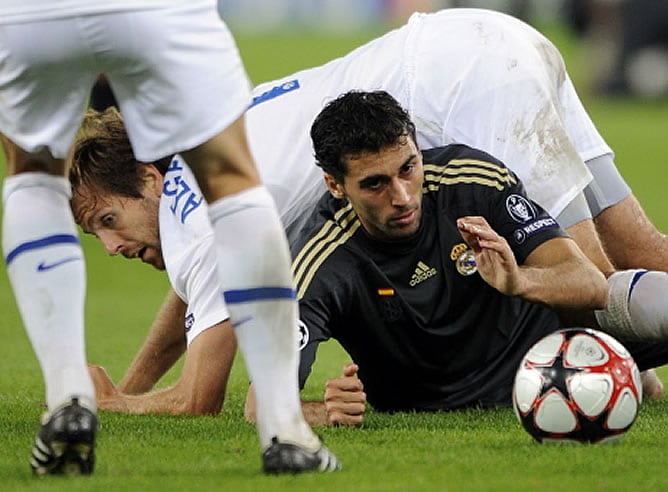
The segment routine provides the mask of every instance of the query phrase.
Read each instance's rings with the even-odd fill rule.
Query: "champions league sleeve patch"
[[[524,196],[513,194],[506,198],[506,209],[511,218],[518,223],[526,223],[536,218],[536,212],[532,204]]]
[[[310,334],[308,329],[305,323],[301,319],[298,322],[298,350],[300,351],[304,349],[309,342]]]
[[[526,198],[520,195],[512,194],[506,198],[506,209],[509,216],[516,222],[523,225],[512,233],[515,241],[518,245],[523,243],[531,236],[543,230],[551,228],[558,227],[556,220],[550,216],[539,218],[535,208],[531,202]]]
[[[539,219],[527,224],[513,232],[514,239],[518,245],[523,243],[527,238],[543,230],[551,228],[558,227],[556,220],[550,217]]]

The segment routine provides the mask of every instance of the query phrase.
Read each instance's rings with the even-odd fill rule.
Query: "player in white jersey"
[[[260,171],[267,186],[271,186],[287,226],[295,220],[291,210],[299,210],[305,197],[320,196],[325,187],[317,168],[307,175],[303,162],[313,160],[308,128],[325,103],[349,89],[382,89],[392,94],[409,112],[417,125],[420,147],[425,148],[456,142],[481,148],[513,166],[513,170],[521,176],[530,191],[551,214],[559,215],[592,178],[584,162],[598,156],[612,153],[599,134],[581,105],[566,71],[560,54],[550,41],[531,27],[517,19],[501,13],[475,9],[451,9],[432,14],[414,14],[406,24],[324,65],[295,73],[282,79],[261,84],[253,90],[254,101],[247,114],[247,132],[253,154],[264,164]],[[301,176],[297,184],[304,189],[301,195],[292,194],[297,173]],[[293,200],[280,207],[282,196],[288,196]],[[299,168],[299,173],[288,170]]]
[[[97,184],[95,170],[103,166],[89,167],[77,164],[95,154],[99,163],[108,161],[107,154],[85,143],[75,149],[75,163],[71,176],[74,186],[73,207],[77,221],[85,232],[96,234],[110,254],[120,254],[130,258],[137,258],[168,274],[172,289],[150,335],[149,341],[134,363],[138,371],[128,371],[129,376],[114,389],[102,368],[93,366],[91,370],[98,390],[98,405],[104,409],[134,413],[215,414],[221,410],[227,381],[234,357],[236,343],[225,302],[219,292],[216,271],[211,267],[215,262],[213,232],[208,221],[206,204],[192,172],[178,155],[154,164],[137,164],[131,159],[123,159],[112,169],[123,177],[117,180],[106,180],[104,185],[116,190],[123,189],[126,195],[142,193],[142,200],[119,194],[108,193]],[[155,392],[146,392],[183,352],[187,348],[182,376],[174,386]],[[156,353],[163,354],[172,350],[175,357],[159,358]],[[113,157],[124,156],[122,149]],[[124,183],[123,188],[114,188],[120,182]],[[141,221],[149,217],[149,226]],[[220,345],[230,349],[221,352]]]
[[[47,0],[7,0],[0,4],[0,127],[10,175],[4,182],[3,252],[17,303],[44,375],[49,412],[33,446],[31,465],[36,474],[93,472],[96,426],[94,389],[86,367],[83,330],[84,276],[83,256],[68,204],[70,192],[65,161],[86,106],[91,86],[101,72],[108,78],[123,112],[136,157],[148,162],[180,151],[187,156],[207,201],[216,241],[216,262],[222,288],[245,362],[262,398],[258,430],[265,472],[278,472],[336,468],[338,464],[302,418],[296,376],[298,360],[293,336],[297,310],[289,264],[289,250],[272,198],[261,183],[246,141],[243,115],[250,100],[248,80],[232,36],[219,17],[213,0],[66,0],[55,3]],[[271,251],[272,262],[260,261]]]
[[[414,14],[404,26],[390,32],[329,63],[259,85],[254,91],[254,102],[247,114],[247,129],[251,150],[260,164],[261,177],[274,196],[289,234],[300,227],[300,211],[313,205],[325,188],[319,169],[303,164],[314,160],[308,131],[314,118],[327,102],[350,89],[386,90],[406,108],[417,127],[418,144],[422,149],[457,142],[481,149],[505,162],[524,182],[530,195],[554,216],[610,281],[609,311],[596,313],[603,327],[617,325],[621,336],[642,334],[650,338],[663,336],[660,326],[668,326],[662,294],[668,287],[668,239],[653,226],[614,165],[613,153],[594,126],[577,95],[557,48],[534,28],[513,17],[497,12],[475,9],[448,9],[432,14]],[[634,297],[643,297],[644,309],[632,306]],[[647,310],[653,322],[640,313]]]

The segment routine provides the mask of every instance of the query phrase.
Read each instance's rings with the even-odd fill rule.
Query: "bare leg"
[[[604,248],[603,244],[599,238],[595,224],[590,218],[579,222],[567,229],[567,231],[585,254],[604,274],[607,277],[615,271],[615,268]]]
[[[606,251],[618,269],[626,269],[641,268],[651,270],[668,271],[668,236],[662,233],[652,224],[636,198],[632,195],[620,202],[602,211],[594,220],[598,234]]]
[[[265,188],[260,183],[246,140],[244,122],[242,116],[222,133],[193,150],[182,154],[193,169],[209,205],[209,213],[217,242],[218,266],[221,283],[239,345],[256,392],[257,404],[257,427],[262,449],[267,450],[275,438],[284,443],[295,443],[316,454],[321,447],[320,441],[303,418],[299,394],[298,374],[297,307],[290,268],[291,260],[286,238],[274,202]],[[320,469],[333,469],[339,465],[334,458],[321,461]]]
[[[35,474],[68,473],[92,473],[94,464],[94,446],[97,421],[95,415],[95,393],[86,364],[83,321],[85,290],[85,265],[69,203],[71,192],[63,160],[52,158],[48,151],[30,155],[3,136],[3,145],[7,158],[9,173],[3,184],[3,230],[2,245],[9,278],[24,325],[41,368],[46,388],[46,400],[51,416],[42,426],[33,448],[31,464]],[[56,446],[56,435],[67,436],[67,441]]]
[[[85,397],[91,406],[95,405],[94,394],[85,359],[83,323],[85,288],[85,266],[76,228],[69,205],[69,184],[64,177],[64,162],[53,158],[48,153],[30,154],[3,137],[10,176],[4,182],[3,249],[10,279],[25,326],[42,369],[46,386],[48,408],[53,409],[74,396]],[[69,260],[52,268],[46,268],[65,259]]]

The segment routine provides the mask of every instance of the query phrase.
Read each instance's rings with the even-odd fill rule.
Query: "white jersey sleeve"
[[[160,232],[162,251],[166,268],[172,287],[177,294],[187,305],[185,324],[184,328],[188,345],[203,331],[229,318],[229,314],[222,295],[216,267],[215,246],[213,234],[208,217],[206,202],[190,169],[179,156],[174,156],[165,177],[160,206]]]

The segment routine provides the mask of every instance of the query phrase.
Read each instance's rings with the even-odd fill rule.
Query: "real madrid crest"
[[[469,276],[477,272],[477,266],[474,254],[470,248],[464,243],[460,243],[452,247],[450,257],[455,263],[456,268],[459,273],[464,276]]]
[[[469,249],[467,250],[458,257],[456,261],[456,267],[458,271],[461,275],[468,276],[473,274],[477,272],[477,267],[475,259],[473,252]]]

